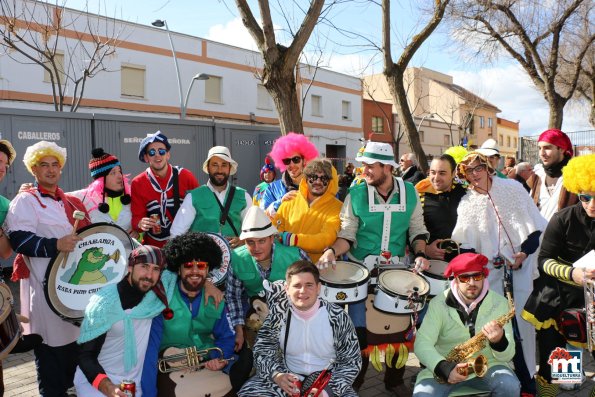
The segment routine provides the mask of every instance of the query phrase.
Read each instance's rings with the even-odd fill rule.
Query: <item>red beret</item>
[[[571,142],[569,138],[565,133],[560,130],[556,129],[549,129],[543,132],[542,132],[538,139],[538,142],[547,142],[556,146],[562,149],[566,153],[570,156],[573,156],[573,150]]]
[[[483,272],[484,276],[488,277],[489,270],[486,266],[488,262],[488,258],[481,254],[469,253],[464,253],[457,256],[449,263],[444,272],[445,278],[456,277],[462,273],[473,272]]]

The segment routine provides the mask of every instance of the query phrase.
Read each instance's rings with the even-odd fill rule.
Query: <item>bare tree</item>
[[[69,17],[65,19],[65,2],[52,4],[44,2],[23,0],[0,0],[0,45],[8,56],[19,63],[40,65],[44,70],[51,85],[54,108],[57,111],[64,111],[67,106],[71,112],[77,111],[84,95],[86,81],[100,72],[106,70],[106,58],[115,53],[118,35],[113,32],[114,24],[103,18],[104,26],[100,26],[102,19],[94,19],[86,12],[68,11]],[[86,25],[83,33],[80,27],[79,18]],[[105,35],[112,29],[110,36]]]
[[[561,0],[550,2],[538,0],[460,0],[455,3],[453,23],[455,32],[461,39],[462,46],[467,49],[475,48],[477,54],[484,58],[496,57],[502,49],[522,66],[537,88],[543,95],[549,106],[549,119],[548,124],[550,128],[562,128],[564,107],[577,88],[583,58],[595,40],[593,29],[593,11],[595,6],[592,0]],[[562,55],[568,60],[569,66],[565,85],[559,79],[560,66],[563,62]],[[564,53],[561,48],[567,48]]]
[[[589,121],[592,126],[595,127],[595,46],[590,46],[583,60],[573,99],[577,102],[584,104],[590,108],[589,115]],[[572,58],[568,59],[564,55],[560,67],[559,80],[561,84],[567,86],[572,83],[571,79],[573,70],[572,65]]]
[[[262,55],[264,64],[262,76],[262,83],[272,97],[279,115],[281,133],[284,135],[291,131],[303,134],[303,126],[300,109],[300,103],[297,93],[295,70],[301,54],[321,14],[325,0],[312,0],[299,29],[293,35],[293,39],[289,47],[279,44],[276,39],[271,12],[268,0],[258,0],[260,15],[262,22],[262,28],[255,18],[247,0],[235,0],[238,9],[243,23],[255,41],[258,48]]]
[[[433,13],[431,18],[418,34],[414,35],[409,43],[406,45],[397,61],[393,61],[391,42],[391,29],[390,0],[382,0],[382,50],[384,58],[384,71],[390,91],[397,109],[399,120],[403,126],[407,135],[412,151],[416,155],[419,164],[424,173],[428,170],[427,158],[421,144],[418,131],[414,121],[413,116],[408,104],[407,95],[404,82],[404,74],[407,67],[413,56],[423,43],[433,32],[442,20],[447,6],[451,0],[435,0]]]

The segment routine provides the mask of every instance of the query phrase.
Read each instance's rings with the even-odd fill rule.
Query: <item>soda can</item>
[[[292,393],[291,397],[301,397],[301,392],[302,382],[296,377],[293,382],[294,385],[298,392]]]
[[[122,380],[121,385],[120,383],[120,388],[124,393],[127,397],[135,397],[136,387],[135,381],[133,380]]]
[[[161,233],[160,216],[159,214],[151,214],[150,217],[156,224],[152,229],[152,234],[157,235]]]

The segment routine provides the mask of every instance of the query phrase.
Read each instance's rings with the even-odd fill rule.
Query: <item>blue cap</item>
[[[148,134],[147,137],[142,140],[140,144],[138,156],[140,161],[144,163],[145,162],[144,157],[146,150],[147,146],[154,142],[159,142],[163,143],[168,151],[171,149],[171,145],[169,144],[168,139],[165,135],[160,132],[162,131],[158,131],[153,134]]]

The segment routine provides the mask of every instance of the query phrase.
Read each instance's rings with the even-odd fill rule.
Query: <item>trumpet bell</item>
[[[479,355],[478,357],[469,359],[466,363],[466,367],[459,367],[457,370],[458,373],[464,376],[467,376],[471,374],[475,373],[477,377],[483,377],[487,371],[488,367],[488,362],[487,358],[483,355]]]
[[[117,263],[118,262],[121,255],[120,251],[121,250],[117,249],[110,255],[110,259]]]

